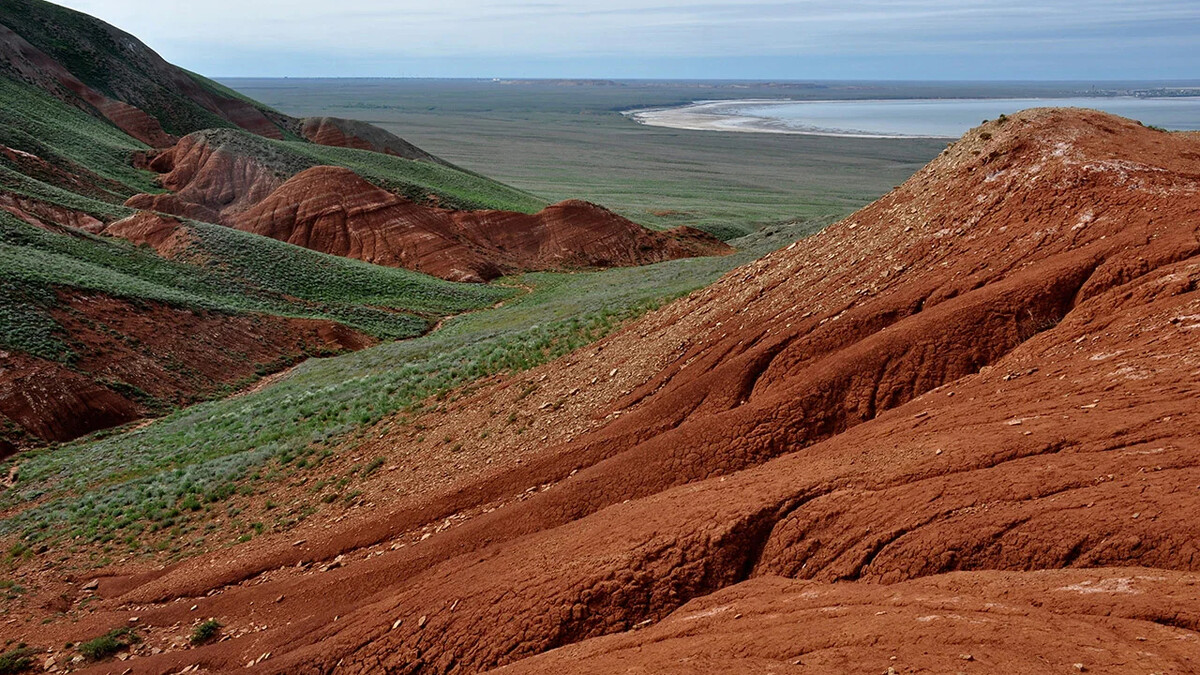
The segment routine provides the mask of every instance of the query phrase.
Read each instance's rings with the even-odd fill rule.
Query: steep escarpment
[[[403,491],[403,471],[383,471],[370,496],[376,507],[166,569],[104,574],[78,624],[22,627],[60,642],[86,628],[98,633],[136,617],[146,642],[125,665],[141,673],[250,667],[258,672],[477,672],[508,665],[513,672],[709,672],[846,671],[1193,672],[1200,664],[1196,553],[1200,530],[1190,514],[1200,503],[1200,342],[1200,149],[1196,137],[1155,131],[1099,112],[1033,110],[976,128],[901,187],[838,225],[734,272],[598,344],[511,381],[495,382],[418,419],[383,423],[354,448],[401,468],[443,460],[457,471],[434,488]],[[231,639],[193,651],[171,648],[179,627],[199,616],[215,616]],[[452,450],[425,439],[462,439]]]
[[[648,230],[601,207],[576,200],[553,205],[536,214],[496,211],[454,211],[417,204],[374,186],[347,169],[335,167],[315,167],[295,175],[272,194],[231,222],[235,228],[320,251],[383,265],[408,268],[455,281],[487,281],[512,271],[636,265],[695,255],[722,253],[732,250],[714,238],[689,232],[690,238],[678,238]]]

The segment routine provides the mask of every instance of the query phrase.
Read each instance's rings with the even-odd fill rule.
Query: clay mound
[[[510,259],[509,265],[516,269],[551,269],[632,266],[681,258],[732,253],[732,249],[712,236],[693,228],[679,228],[665,233],[648,230],[600,206],[579,200],[568,200],[548,207],[533,216],[503,211],[454,212],[455,223],[473,240],[482,241]]]
[[[311,142],[322,145],[367,150],[396,156],[407,159],[443,163],[442,161],[390,132],[366,122],[334,117],[311,117],[300,120],[300,135]]]
[[[172,147],[156,155],[148,164],[149,169],[160,173],[159,183],[172,194],[138,194],[126,201],[126,206],[143,210],[152,210],[176,216],[224,224],[228,224],[234,216],[263,200],[282,184],[282,178],[258,159],[235,150],[236,136],[219,130],[187,135]]]
[[[150,409],[151,403],[166,408],[195,402],[284,359],[301,360],[310,354],[362,349],[375,343],[374,339],[332,322],[261,315],[230,315],[179,308],[152,301],[133,302],[100,293],[66,289],[59,291],[59,305],[51,313],[69,339],[76,356],[69,365],[0,349],[0,422],[11,422],[21,434],[11,439],[9,423],[2,430],[10,445],[29,445],[47,441],[67,441],[97,430],[113,427],[163,410]],[[169,252],[181,250],[190,239],[185,230],[155,214],[139,214],[111,225],[104,234],[122,236]]]
[[[486,281],[514,271],[637,265],[685,257],[726,253],[731,249],[710,236],[691,233],[681,239],[653,232],[598,206],[574,200],[553,205],[534,215],[500,211],[453,211],[419,205],[374,186],[347,169],[336,167],[313,167],[292,177],[270,196],[232,221],[233,227],[330,254],[354,258],[377,264],[407,268],[455,281]]]
[[[105,574],[89,616],[44,627],[35,617],[17,631],[53,644],[128,623],[133,615],[154,648],[121,665],[139,672],[226,671],[251,665],[257,672],[478,672],[514,663],[516,672],[765,672],[813,666],[814,672],[1013,671],[1195,672],[1200,661],[1197,548],[1200,469],[1200,147],[1196,138],[1159,132],[1097,112],[1037,109],[975,130],[898,189],[836,226],[737,271],[589,349],[489,388],[413,424],[382,425],[353,451],[417,471],[426,459],[444,461],[448,477],[405,498],[381,488],[371,508],[164,569]],[[231,639],[197,650],[172,648],[182,625],[216,616]],[[467,442],[451,453],[421,443],[453,434]],[[506,432],[505,411],[524,414],[522,433]]]
[[[807,582],[768,577],[748,581],[687,604],[661,622],[638,631],[586,641],[495,671],[507,675],[523,673],[594,674],[625,672],[635,663],[639,671],[665,674],[802,672],[823,674],[908,672],[957,673],[1182,672],[1200,667],[1194,648],[1180,643],[1189,640],[1194,624],[1185,629],[1155,623],[1156,606],[1177,601],[1189,609],[1195,606],[1188,592],[1192,576],[1135,568],[1097,571],[1067,570],[1025,574],[958,573],[887,586]]]
[[[96,233],[123,239],[139,245],[148,245],[164,258],[174,258],[187,251],[195,242],[195,236],[179,221],[151,211],[141,211],[132,216],[114,222],[97,230]]]

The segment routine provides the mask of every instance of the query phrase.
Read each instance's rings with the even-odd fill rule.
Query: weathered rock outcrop
[[[453,211],[416,204],[374,186],[347,169],[335,167],[313,167],[294,176],[271,195],[230,222],[236,228],[328,253],[388,266],[404,267],[455,281],[486,281],[512,271],[637,265],[677,258],[729,252],[729,248],[714,238],[693,230],[678,236],[650,231],[601,207],[575,200],[553,205],[536,214],[495,211]]]
[[[175,145],[158,154],[148,162],[148,168],[161,174],[159,183],[171,192],[167,194],[138,194],[126,201],[125,205],[137,209],[158,211],[176,216],[223,224],[229,224],[235,216],[263,200],[283,183],[285,177],[251,154],[239,152],[228,143],[236,137],[220,130],[187,135]]]
[[[138,245],[150,246],[159,256],[166,258],[175,258],[186,252],[195,243],[195,237],[181,222],[171,217],[150,211],[141,211],[131,216],[91,230],[97,234],[124,239]]]

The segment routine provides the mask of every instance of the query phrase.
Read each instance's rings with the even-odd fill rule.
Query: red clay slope
[[[168,194],[138,194],[126,201],[125,206],[227,225],[233,217],[264,199],[283,183],[283,178],[252,156],[240,153],[228,146],[237,138],[221,129],[186,135],[174,146],[159,153],[149,162],[148,168],[159,173],[159,184],[172,192]]]
[[[440,437],[459,419],[458,466],[492,457],[482,433],[504,425],[506,406],[547,398],[515,449],[521,461],[462,474],[408,498],[376,496],[375,508],[167,568],[101,578],[98,599],[50,626],[33,617],[12,631],[52,644],[128,624],[134,615],[146,641],[122,667],[135,673],[200,672],[345,673],[469,673],[504,665],[524,673],[645,672],[1197,672],[1200,668],[1200,524],[1193,516],[1200,499],[1200,141],[1090,111],[1036,110],[976,129],[901,187],[835,227],[739,270],[588,349],[455,404],[443,426],[422,426],[421,433]],[[390,451],[391,463],[428,453],[400,427],[382,426],[361,456]],[[179,636],[202,617],[217,617],[228,640],[193,650]]]
[[[514,271],[638,265],[678,258],[726,253],[732,250],[715,238],[685,227],[678,233],[655,233],[600,207],[581,201],[561,202],[533,215],[500,211],[453,211],[416,204],[372,185],[348,169],[321,165],[296,174],[268,197],[232,220],[233,227],[327,253],[389,266],[404,267],[454,281],[486,281]]]
[[[373,339],[333,322],[258,315],[233,315],[183,309],[145,300],[138,305],[101,293],[63,289],[52,315],[70,339],[77,357],[69,365],[0,349],[0,422],[11,421],[18,431],[9,447],[49,441],[64,441],[144,417],[149,411],[141,395],[153,397],[160,405],[177,406],[189,404],[259,374],[259,369],[321,353],[360,349],[374,343]],[[156,227],[157,216],[148,214],[114,223],[121,236],[167,246],[180,236],[163,223]],[[4,437],[12,436],[5,424]]]

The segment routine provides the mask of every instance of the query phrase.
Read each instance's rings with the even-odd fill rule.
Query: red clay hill
[[[145,640],[120,667],[128,672],[473,673],[506,666],[511,673],[905,673],[1192,673],[1200,663],[1200,356],[1200,138],[1157,131],[1101,113],[1043,108],[979,127],[895,191],[836,226],[741,269],[580,352],[513,379],[495,381],[411,423],[383,421],[352,454],[385,457],[391,466],[364,490],[369,508],[162,569],[110,570],[77,623],[28,620],[10,633],[52,642],[136,623]],[[205,616],[217,619],[227,640],[185,649],[187,628]],[[70,599],[88,596],[80,581],[63,589]]]
[[[372,185],[347,169],[320,165],[297,174],[263,200],[231,221],[233,227],[315,250],[388,266],[403,267],[455,281],[486,281],[514,271],[639,265],[671,259],[731,252],[728,247],[712,237],[689,227],[666,233],[653,232],[600,207],[583,201],[565,201],[532,215],[505,211],[454,211],[417,204]]]
[[[418,203],[373,185],[348,169],[330,166],[312,166],[292,175],[242,147],[235,135],[219,130],[191,134],[149,161],[148,167],[160,173],[159,181],[170,193],[135,195],[125,205],[218,223],[330,254],[415,270],[454,281],[480,282],[518,271],[641,265],[686,257],[729,254],[732,249],[707,233],[685,226],[662,232],[651,231],[600,206],[573,200],[553,205],[536,214],[488,210],[454,210]]]

